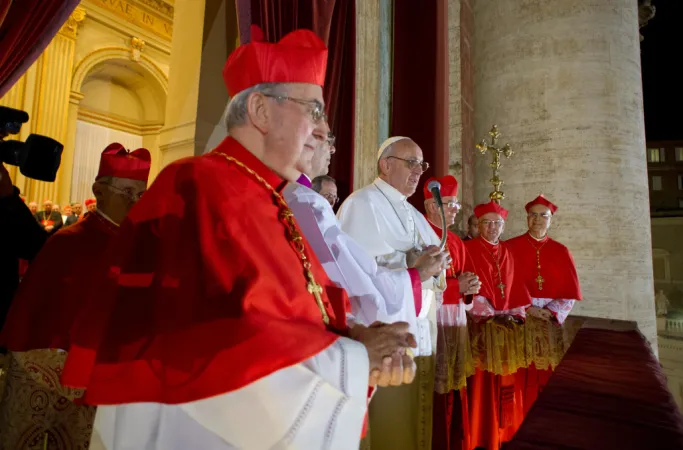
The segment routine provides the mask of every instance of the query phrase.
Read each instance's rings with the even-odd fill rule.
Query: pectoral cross
[[[307,287],[308,292],[313,295],[320,310],[322,315],[323,321],[325,324],[329,324],[329,316],[327,312],[323,303],[321,293],[322,295],[323,290],[322,286],[316,283],[312,273],[310,270],[306,273],[309,280]]]
[[[545,281],[541,275],[539,274],[535,281],[539,284],[538,285],[539,290],[542,290],[542,285],[544,282]]]
[[[504,292],[505,286],[501,281],[497,286],[500,289],[501,293],[501,297],[504,298],[505,298]]]

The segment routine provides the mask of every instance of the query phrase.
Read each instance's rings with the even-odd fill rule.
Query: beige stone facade
[[[474,7],[475,128],[477,140],[483,138],[494,123],[500,127],[503,143],[509,142],[516,154],[505,162],[501,173],[507,198],[502,204],[511,211],[506,232],[508,237],[522,233],[526,227],[524,204],[542,192],[559,206],[550,235],[569,247],[575,258],[585,300],[575,307],[574,314],[638,321],[641,330],[652,344],[656,341],[646,162],[642,152],[645,147],[637,6],[630,0],[596,2],[585,0],[553,0],[534,3],[533,8],[523,1],[477,0]],[[492,188],[485,181],[491,176],[487,158],[477,157],[476,199],[483,202]]]

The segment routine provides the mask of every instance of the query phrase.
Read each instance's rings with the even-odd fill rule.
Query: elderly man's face
[[[32,214],[36,214],[38,209],[38,206],[36,202],[31,202],[28,204],[29,210],[30,210]]]
[[[56,212],[60,212],[60,205],[56,204],[54,204],[53,203],[52,210]]]
[[[50,214],[52,211],[52,202],[48,201],[46,201],[45,203],[44,201],[43,207],[46,214]]]
[[[72,208],[69,206],[65,206],[63,211],[63,215],[68,216],[72,215]]]
[[[329,171],[329,167],[331,160],[331,156],[335,153],[336,149],[334,145],[334,136],[328,132],[317,148],[311,162],[312,168],[310,177],[311,179],[322,175],[327,175]]]
[[[87,210],[90,212],[95,212],[97,209],[97,203],[92,203],[87,206]]]
[[[80,204],[74,204],[72,208],[74,214],[78,216],[80,216],[82,212],[82,205]]]
[[[267,109],[268,118],[265,127],[265,139],[264,162],[282,176],[294,182],[302,170],[297,170],[297,166],[310,168],[312,159],[319,144],[327,134],[327,124],[323,117],[324,103],[321,86],[302,83],[291,83],[286,85],[286,91],[278,98],[269,98]]]
[[[532,206],[527,214],[528,228],[531,234],[536,238],[540,238],[546,235],[552,220],[552,214],[549,208],[543,205],[538,204]]]
[[[488,213],[480,217],[478,225],[480,235],[489,242],[493,243],[497,243],[504,229],[505,222],[500,214],[494,213]]]
[[[336,183],[330,181],[324,180],[321,185],[320,195],[324,197],[330,204],[331,206],[335,206],[338,200]]]
[[[423,164],[424,164],[422,151],[418,145],[411,140],[406,139],[394,143],[389,150],[389,155],[383,159],[380,163],[385,180],[392,186],[404,195],[410,197],[417,189],[421,175],[424,171]]]
[[[444,208],[444,213],[446,221],[446,227],[453,225],[458,212],[460,209],[460,204],[458,201],[456,196],[443,196],[442,200]],[[442,227],[441,218],[439,209],[434,199],[429,199],[425,201],[427,211],[430,216],[430,220],[437,226]]]
[[[115,222],[120,224],[137,201],[139,200],[146,190],[147,185],[145,181],[114,177],[109,182],[105,183],[99,181],[92,187],[97,197],[99,206],[102,212]]]

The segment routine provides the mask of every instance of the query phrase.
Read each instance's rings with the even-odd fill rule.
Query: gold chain
[[[499,252],[495,252],[498,254],[494,256],[493,252],[489,251],[486,247],[484,243],[480,240],[479,242],[486,251],[491,257],[495,264],[498,273],[499,283],[496,287],[500,289],[501,294],[501,298],[505,298],[504,290],[506,285],[503,284],[502,275],[499,262],[500,256]]]
[[[538,287],[539,291],[543,289],[543,284],[545,281],[541,274],[540,252],[543,247],[548,241],[547,239],[540,247],[536,247],[527,234],[527,238],[532,247],[536,250],[538,276],[534,281],[538,282]]]
[[[292,212],[285,200],[267,181],[253,170],[237,159],[221,152],[214,152],[222,156],[247,172],[270,191],[276,201],[279,208],[279,217],[287,229],[288,238],[302,263],[307,283],[307,291],[313,295],[322,315],[322,319],[325,324],[329,324],[329,316],[322,300],[323,287],[317,283],[311,270],[311,264],[305,253],[305,245],[302,237],[298,229]]]

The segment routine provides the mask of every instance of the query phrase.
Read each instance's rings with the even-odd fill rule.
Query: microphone
[[[428,183],[427,188],[431,193],[436,202],[437,206],[439,209],[442,221],[442,235],[440,243],[440,250],[443,251],[446,246],[448,230],[446,223],[445,213],[441,196],[440,191],[441,186],[439,182],[435,180],[433,180]]]
[[[433,180],[428,183],[427,189],[428,188],[436,202],[438,207],[441,209],[443,208],[442,198],[441,197],[440,190],[441,186],[439,182],[435,180]]]

